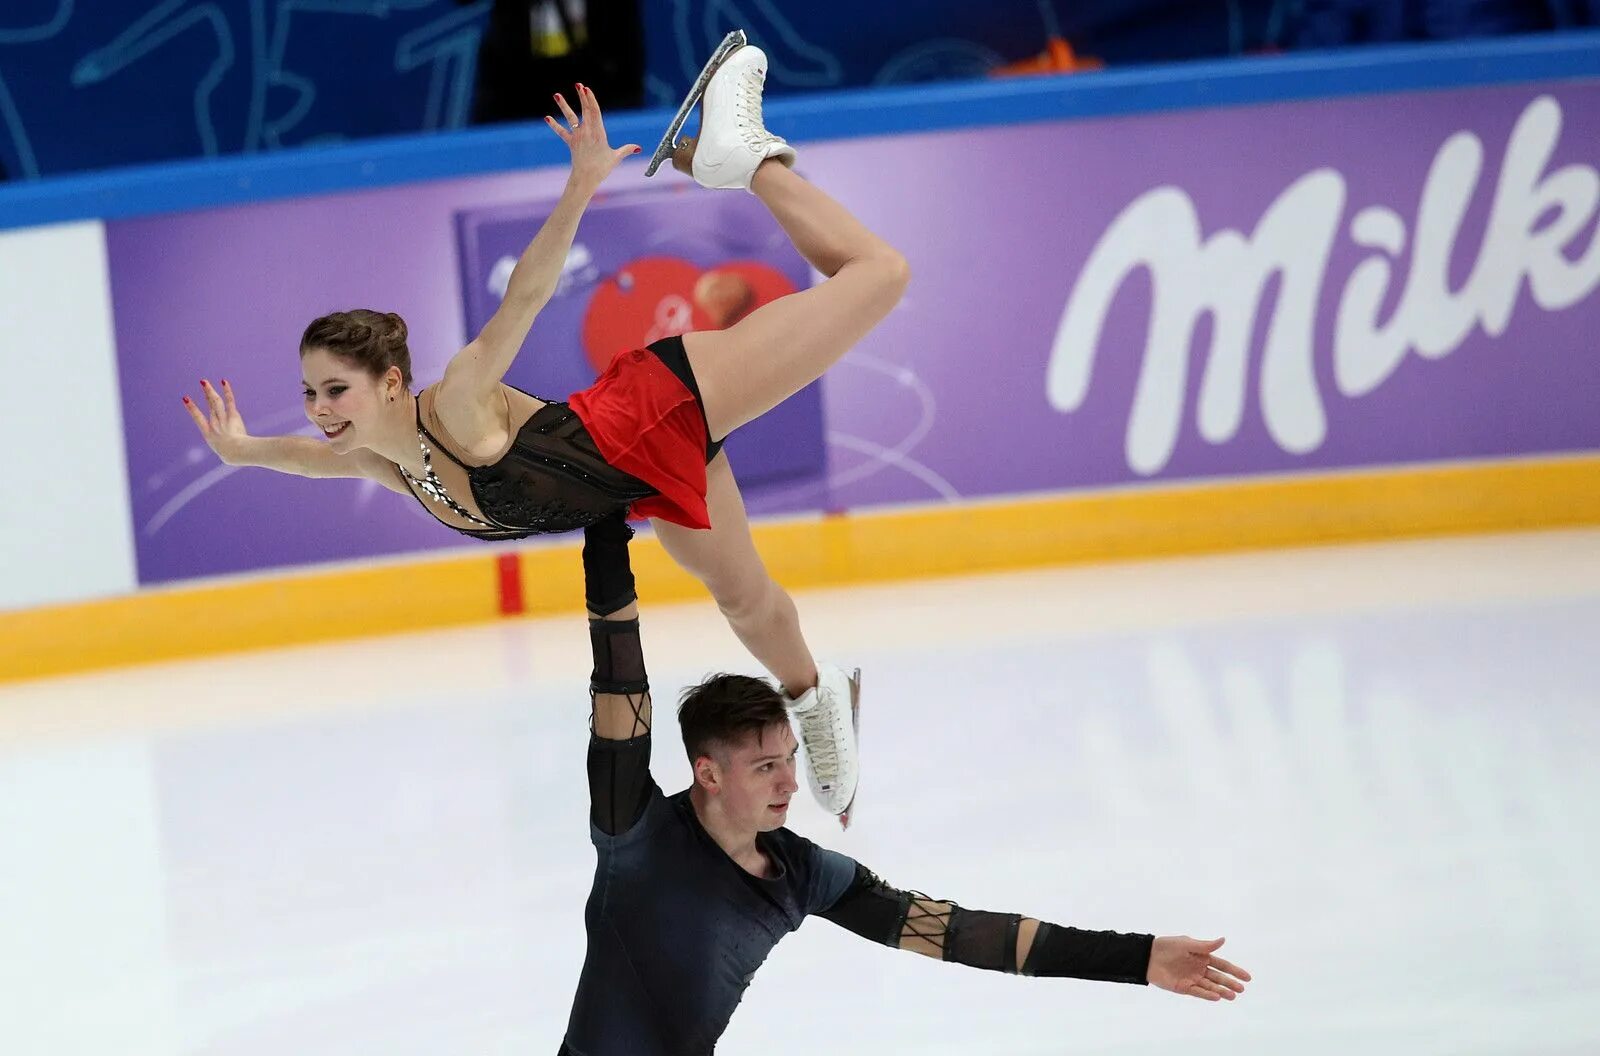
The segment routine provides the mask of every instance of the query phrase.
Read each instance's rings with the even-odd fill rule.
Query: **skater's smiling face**
[[[336,451],[348,451],[369,442],[384,408],[392,406],[397,393],[404,391],[398,369],[392,368],[375,378],[359,364],[321,349],[312,349],[301,356],[304,406],[307,417]]]
[[[739,829],[754,833],[776,830],[786,823],[791,800],[798,790],[797,773],[798,743],[786,719],[761,730],[749,732],[735,742],[714,744],[709,752],[694,760],[696,784],[716,802],[718,811]]]
[[[307,327],[299,344],[306,415],[338,453],[372,445],[379,434],[378,426],[387,411],[399,406],[412,381],[406,325],[399,315],[358,308],[320,317]]]

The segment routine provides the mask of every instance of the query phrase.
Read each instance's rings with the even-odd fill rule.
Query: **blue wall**
[[[369,136],[460,127],[469,114],[476,50],[490,0],[159,0],[5,0],[0,5],[0,166],[14,179],[187,157],[248,153]],[[771,54],[773,93],[967,77],[1039,52],[1053,31],[1113,63],[1234,54],[1282,41],[1289,13],[1305,0],[920,0],[911,5],[837,0],[641,0],[647,13],[648,90],[652,103],[673,107],[710,49],[728,28],[743,27]]]
[[[1600,79],[1600,30],[1450,44],[1400,45],[1115,70],[1072,78],[1045,77],[819,93],[776,100],[767,106],[768,121],[797,142],[938,129],[1350,95],[1572,78]],[[265,155],[167,163],[0,185],[0,230],[78,219],[123,217],[566,163],[566,149],[540,124],[383,138]],[[671,113],[664,108],[617,115],[606,122],[613,141],[654,144]]]

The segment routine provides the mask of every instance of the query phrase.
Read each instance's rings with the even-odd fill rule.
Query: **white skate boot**
[[[785,697],[785,703],[797,723],[806,755],[808,781],[813,795],[826,811],[840,817],[842,827],[849,826],[859,779],[858,746],[860,673],[859,668],[849,675],[834,665],[818,664],[818,684],[797,698]]]
[[[673,157],[674,166],[688,173],[703,186],[717,189],[750,188],[756,169],[768,158],[775,158],[786,165],[794,165],[795,149],[765,129],[762,116],[762,94],[767,67],[766,55],[754,46],[741,46],[743,34],[731,34],[717,54],[727,57],[709,64],[655,153],[657,158]],[[703,94],[700,136],[676,143],[672,141],[699,92]],[[658,163],[655,157],[646,174],[653,172]]]

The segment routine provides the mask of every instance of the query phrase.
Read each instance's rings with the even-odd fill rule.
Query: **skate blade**
[[[861,673],[859,667],[853,671],[850,679],[852,703],[852,723],[859,742],[859,708]],[[859,794],[859,778],[857,792],[853,795],[851,800],[839,817],[842,830],[848,830],[853,819],[856,800]]]
[[[700,73],[657,147],[644,173],[646,177],[653,176],[663,162],[671,157],[677,146],[676,138],[694,107],[701,99],[711,78],[728,56],[748,42],[743,30],[734,30],[726,35]]]

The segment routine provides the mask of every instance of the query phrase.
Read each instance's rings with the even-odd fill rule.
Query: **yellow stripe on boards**
[[[1402,537],[1600,524],[1600,456],[1585,455],[1128,488],[759,524],[754,529],[758,549],[775,579],[793,589],[1075,563]],[[493,555],[476,555],[159,590],[82,604],[0,613],[0,682],[154,661],[487,621],[499,616],[499,574]],[[582,609],[582,572],[575,544],[527,548],[518,555],[525,612],[535,617]],[[654,539],[641,538],[633,545],[633,562],[644,596],[654,603],[704,597],[705,589],[675,565]]]
[[[362,635],[381,634],[485,621],[498,615],[494,562],[482,556],[293,574],[192,587],[152,590],[117,598],[0,614],[0,682],[145,662],[172,660],[240,650],[288,646]]]

